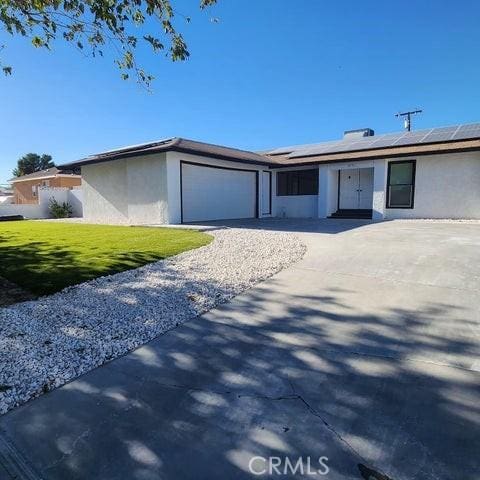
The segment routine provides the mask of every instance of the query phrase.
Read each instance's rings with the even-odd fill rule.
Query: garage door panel
[[[256,172],[212,167],[186,163],[182,163],[182,209],[184,222],[241,218],[252,218],[256,216]]]

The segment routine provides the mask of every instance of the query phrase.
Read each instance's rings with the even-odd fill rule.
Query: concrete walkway
[[[372,224],[350,221],[272,221],[242,223],[246,227],[298,231],[308,246],[307,256],[299,263],[217,309],[162,336],[134,352],[99,369],[0,418],[0,478],[109,480],[118,479],[158,480],[255,478],[254,472],[268,470],[268,456],[280,472],[285,473],[285,456],[294,464],[302,456],[304,477],[308,477],[308,456],[313,470],[321,470],[318,457],[328,457],[329,474],[309,477],[335,479],[447,479],[478,480],[480,469],[480,324],[478,303],[480,290],[480,224],[407,221]]]

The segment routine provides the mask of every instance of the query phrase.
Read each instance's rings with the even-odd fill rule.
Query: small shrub
[[[71,217],[73,212],[72,207],[68,202],[59,203],[55,198],[50,199],[49,208],[51,215],[55,218],[66,218]]]

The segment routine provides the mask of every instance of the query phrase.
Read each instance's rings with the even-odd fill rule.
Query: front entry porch
[[[372,219],[372,214],[374,179],[374,167],[370,168],[349,168],[337,170],[337,180],[338,184],[337,191],[337,210],[330,215],[330,218],[353,218]]]

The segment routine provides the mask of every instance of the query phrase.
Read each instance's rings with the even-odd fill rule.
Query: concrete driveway
[[[242,223],[246,227],[298,231],[309,248],[304,260],[224,305],[162,336],[134,352],[99,369],[0,418],[0,478],[109,480],[118,479],[152,480],[171,479],[254,478],[271,467],[271,478],[289,477],[296,465],[296,476],[332,479],[454,479],[471,480],[480,478],[480,318],[480,224],[409,221],[372,224],[355,221],[272,221]]]

